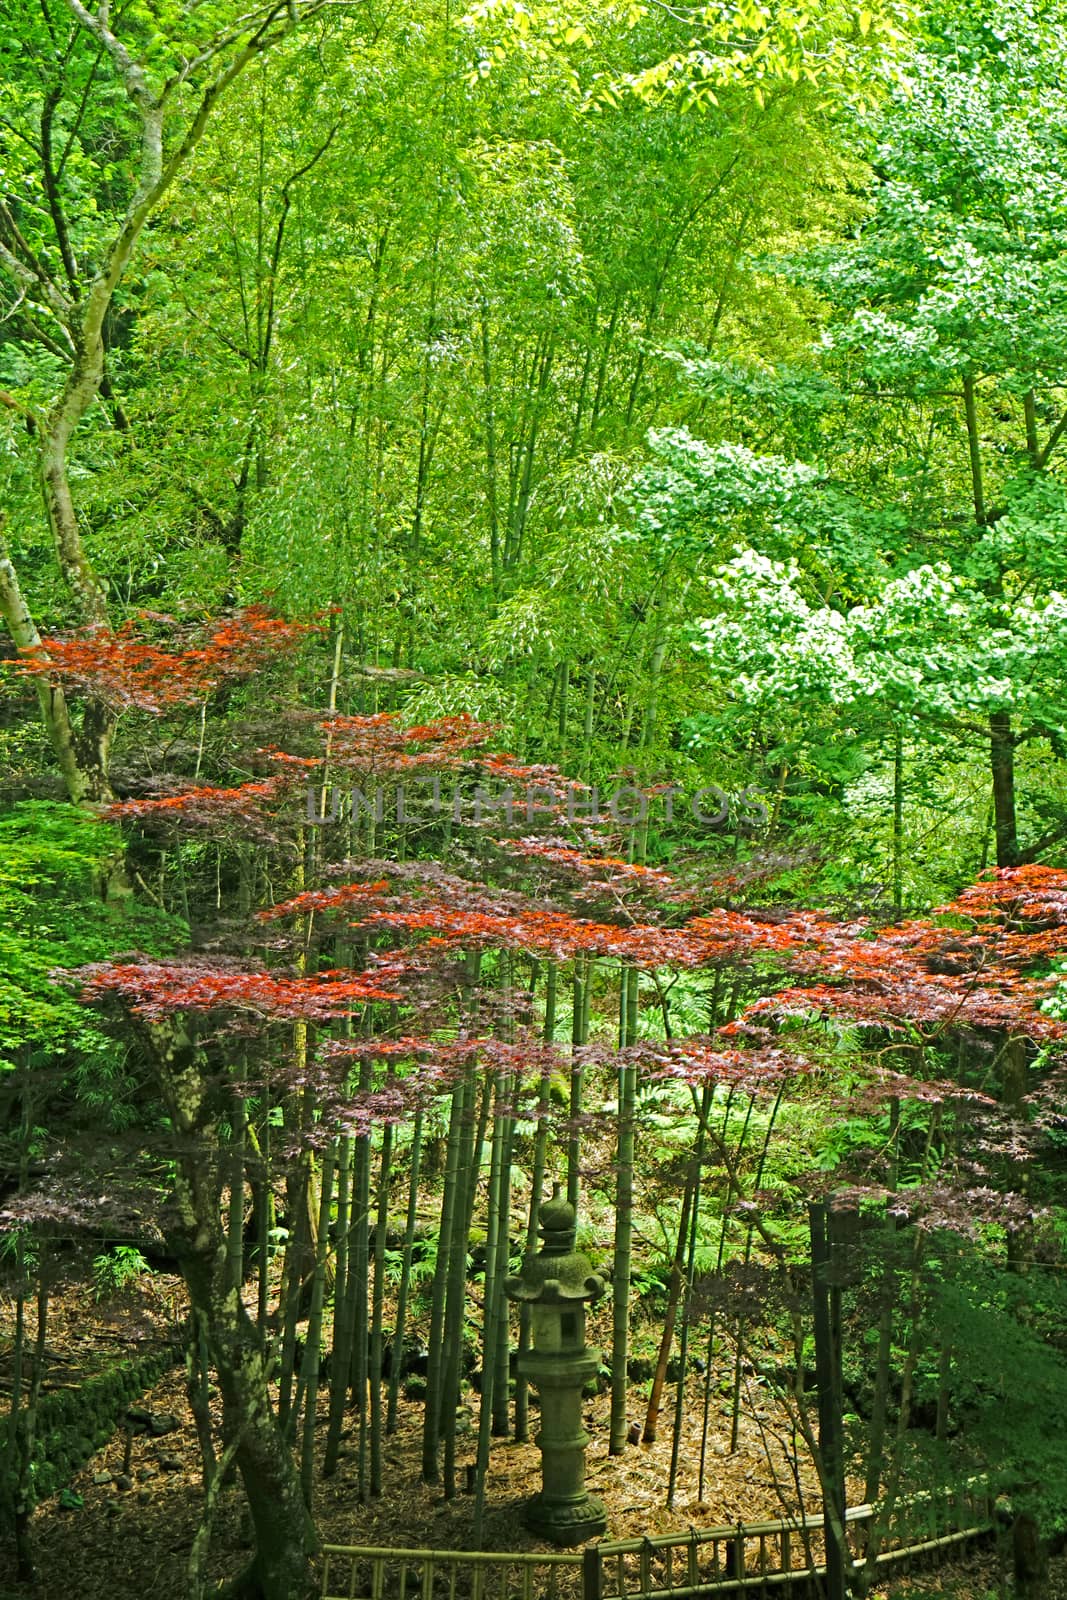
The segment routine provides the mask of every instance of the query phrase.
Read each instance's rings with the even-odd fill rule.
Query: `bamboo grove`
[[[63,979],[136,1041],[165,1113],[108,1191],[112,1216],[90,1205],[83,1148],[59,1149],[45,1185],[29,1183],[9,1214],[44,1229],[77,1221],[114,1230],[138,1215],[162,1230],[184,1271],[193,1310],[189,1396],[201,1428],[207,1495],[231,1455],[247,1482],[264,1572],[295,1571],[313,1540],[299,1534],[316,1471],[331,1475],[356,1406],[356,1499],[384,1492],[383,1447],[403,1393],[424,1402],[422,1475],[457,1495],[457,1431],[473,1374],[481,1395],[473,1486],[480,1539],[492,1436],[528,1435],[528,1394],[509,1383],[511,1336],[503,1288],[514,1244],[534,1242],[539,1198],[553,1180],[577,1199],[596,1195],[614,1222],[610,1362],[612,1452],[622,1453],[630,1430],[634,1224],[670,1194],[664,1266],[668,1308],[642,1430],[654,1439],[670,1371],[680,1414],[692,1340],[700,1340],[704,1410],[727,1368],[734,1443],[755,1339],[776,1297],[792,1320],[796,1423],[817,1451],[803,1400],[805,1358],[796,1211],[770,1180],[777,1119],[834,1085],[843,1107],[890,1115],[890,1140],[878,1156],[865,1143],[834,1172],[880,1205],[894,1190],[915,1239],[1004,1224],[1017,1251],[1033,1228],[1033,1207],[1005,1183],[1027,1160],[996,1122],[1024,1093],[1031,1049],[1056,1049],[1056,964],[1067,946],[1067,878],[1055,868],[1022,867],[988,875],[930,918],[873,926],[813,912],[738,908],[733,875],[686,880],[643,864],[641,830],[629,828],[628,860],[612,854],[605,827],[586,823],[580,849],[566,842],[563,776],[492,751],[491,729],[462,716],[407,728],[394,717],[292,708],[284,745],[248,746],[240,760],[259,770],[234,786],[161,779],[103,813],[128,841],[105,872],[136,880],[162,913],[198,929],[191,948],[93,963]],[[252,611],[170,650],[134,632],[42,642],[21,669],[141,715],[184,717],[223,683],[286,673],[316,635]],[[870,1497],[904,1466],[900,1450],[881,1460],[888,1402],[887,1355],[866,1469]],[[906,1192],[897,1191],[906,1107],[920,1108],[923,1156]],[[671,987],[699,975],[700,1033],[676,1032]],[[228,1412],[220,1461],[203,1397],[214,1372]],[[731,1285],[730,1267],[742,1275],[720,1307],[700,1307],[701,1283]],[[191,842],[207,836],[215,905],[204,906],[205,866]],[[757,1301],[746,1300],[744,1275],[758,1264],[769,1279]],[[440,1221],[427,1228],[425,1193],[440,1182]],[[953,1354],[945,1344],[940,1406],[947,1408]],[[420,817],[415,789],[450,800]],[[174,1172],[171,1202],[159,1191],[159,1160]],[[716,1251],[715,1272],[697,1271],[698,1249]],[[618,1031],[591,1025],[614,1005]],[[327,812],[334,785],[350,798]],[[202,768],[210,740],[189,750]],[[675,1496],[677,1448],[665,1493]],[[24,1100],[38,1092],[27,1064]],[[470,821],[476,797],[491,815]]]

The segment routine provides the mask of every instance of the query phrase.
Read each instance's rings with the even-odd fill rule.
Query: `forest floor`
[[[134,1436],[129,1488],[119,1487],[126,1439],[122,1430],[82,1468],[69,1485],[82,1504],[64,1508],[56,1496],[39,1506],[32,1525],[40,1582],[31,1591],[4,1581],[7,1557],[0,1549],[0,1600],[183,1600],[188,1593],[188,1557],[202,1511],[199,1446],[180,1367],[167,1374],[141,1401],[154,1412],[172,1412],[180,1426],[163,1437]],[[702,1404],[699,1378],[688,1380],[676,1500],[670,1511],[665,1502],[672,1443],[674,1388],[668,1385],[656,1443],[630,1446],[619,1458],[607,1455],[609,1396],[587,1401],[583,1410],[591,1441],[587,1454],[587,1485],[608,1508],[608,1537],[616,1539],[775,1517],[787,1512],[819,1510],[815,1472],[793,1444],[790,1420],[764,1390],[750,1389],[740,1420],[738,1449],[730,1452],[730,1403],[717,1393],[712,1396],[704,1497],[697,1496]],[[359,1415],[352,1413],[339,1469],[331,1480],[316,1479],[314,1516],[323,1543],[470,1549],[474,1498],[462,1493],[450,1502],[420,1479],[422,1406],[401,1401],[399,1431],[383,1442],[384,1494],[362,1505],[356,1497]],[[142,1289],[98,1306],[88,1292],[66,1294],[54,1307],[48,1344],[58,1357],[106,1343],[117,1360],[143,1346],[152,1324],[161,1330],[179,1299],[178,1284],[156,1276],[148,1307]],[[546,1550],[522,1526],[520,1506],[541,1478],[536,1446],[499,1438],[492,1443],[482,1547],[497,1550]],[[249,1543],[240,1488],[224,1489],[216,1513],[207,1568],[213,1582],[234,1575],[247,1560]],[[475,1455],[478,1397],[471,1394],[474,1426],[457,1441],[457,1481]],[[643,1420],[648,1385],[633,1388],[632,1420]],[[987,1574],[973,1587],[976,1600],[995,1588],[995,1574]],[[862,1488],[853,1484],[849,1496],[862,1499]]]

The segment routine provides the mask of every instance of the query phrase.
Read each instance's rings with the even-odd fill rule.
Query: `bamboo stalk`
[[[286,1246],[282,1283],[282,1300],[283,1318],[279,1383],[279,1421],[283,1428],[290,1429],[295,1423],[293,1412],[293,1386],[295,1366],[296,1329],[303,1286],[301,1279],[301,1265],[304,1255],[307,1231],[307,1206],[295,1200],[297,1192],[295,1184],[293,1190],[296,1207],[295,1226]],[[306,1183],[306,1157],[301,1161],[300,1172]]]
[[[623,1056],[618,1075],[618,1139],[616,1161],[616,1213],[612,1313],[612,1380],[608,1454],[619,1455],[625,1448],[627,1433],[629,1319],[635,1146],[634,1127],[638,1077],[636,1064]],[[636,993],[636,973],[626,971],[623,976],[620,998],[620,1043],[629,1043],[634,1010],[630,1002],[631,983]]]
[[[392,1123],[387,1123],[383,1131],[380,1156],[377,1213],[374,1240],[374,1268],[370,1336],[370,1495],[375,1498],[382,1493],[382,1401],[383,1329],[388,1221],[388,1204],[394,1128]]]
[[[510,1348],[508,1303],[504,1295],[504,1284],[508,1274],[510,1237],[512,1148],[514,1133],[514,1118],[509,1114],[504,1118],[502,1168],[500,1183],[500,1219],[496,1247],[497,1258],[495,1279],[497,1300],[496,1319],[496,1340],[493,1353],[496,1372],[493,1391],[492,1428],[493,1436],[506,1438],[509,1434],[509,1382]],[[503,1080],[505,1093],[510,1092],[511,1080],[508,1074]]]
[[[482,1547],[486,1478],[488,1470],[493,1404],[497,1375],[496,1355],[498,1340],[499,1308],[502,1297],[498,1246],[502,1221],[502,1192],[505,1161],[506,1118],[502,1106],[507,1074],[501,1071],[495,1075],[495,1112],[490,1164],[484,1293],[482,1357],[482,1385],[477,1442],[473,1542],[475,1549]]]
[[[233,1288],[239,1289],[243,1281],[243,1242],[245,1157],[247,1119],[247,1101],[242,1095],[236,1096],[230,1171],[230,1192],[227,1222],[227,1253],[229,1281]]]
[[[443,1339],[445,1353],[441,1395],[442,1412],[440,1425],[443,1450],[443,1492],[446,1500],[454,1498],[456,1491],[455,1465],[457,1412],[461,1386],[467,1287],[467,1259],[472,1217],[481,1159],[481,1151],[491,1103],[492,1085],[488,1079],[484,1084],[477,1119],[474,1114],[475,1089],[472,1077],[464,1112],[464,1123],[461,1133],[461,1163],[457,1193],[457,1203],[447,1266],[448,1272]]]
[[[738,1440],[742,1360],[744,1335],[744,1319],[742,1314],[737,1321],[734,1377],[731,1407],[731,1432],[730,1447],[731,1453],[736,1452]],[[758,1162],[754,1182],[754,1190],[759,1191],[773,1131],[785,1091],[787,1080],[783,1078],[773,1104]],[[755,1227],[749,1223],[746,1235],[743,1265],[747,1267],[750,1259]]]
[[[550,1101],[551,1075],[547,1068],[541,1076],[537,1114],[537,1131],[535,1137],[531,1178],[531,1190],[525,1241],[525,1252],[528,1257],[535,1252],[537,1244],[539,1210],[542,1199],[546,1161],[547,1133],[547,1119]],[[522,1374],[520,1360],[515,1393],[515,1437],[517,1442],[526,1442],[529,1435],[529,1388],[527,1379]],[[531,1348],[531,1310],[528,1302],[521,1302],[519,1313],[519,1336],[518,1347],[520,1356]]]
[[[422,1446],[422,1481],[433,1484],[439,1481],[440,1471],[437,1454],[440,1433],[443,1366],[443,1335],[451,1239],[456,1211],[457,1188],[459,1179],[460,1136],[468,1085],[466,1077],[455,1086],[452,1094],[447,1142],[440,1225],[433,1283],[429,1335],[429,1352]]]
[[[408,1197],[397,1304],[392,1345],[392,1362],[389,1385],[385,1431],[387,1435],[394,1434],[397,1426],[399,1393],[403,1367],[407,1313],[415,1235],[417,1224],[418,1187],[421,1160],[424,1113],[420,1104],[416,1110],[409,1154],[409,1172]]]
[[[305,1394],[300,1466],[300,1482],[305,1504],[311,1509],[314,1478],[315,1433],[319,1384],[321,1334],[326,1286],[329,1222],[336,1152],[335,1140],[324,1154],[321,1169],[318,1225],[310,1307],[303,1361],[303,1383]]]
[[[673,1506],[678,1471],[690,1327],[689,1306],[694,1275],[699,1226],[699,1215],[702,1169],[708,1122],[714,1101],[715,1084],[706,1083],[702,1091],[698,1113],[697,1139],[691,1164],[692,1198],[684,1278],[684,1303],[679,1344],[679,1376],[676,1388],[671,1456],[668,1479],[667,1502],[668,1510]]]
[[[369,1323],[368,1309],[369,1295],[371,1141],[368,1134],[356,1140],[353,1180],[353,1232],[350,1274],[353,1281],[353,1304],[351,1362],[351,1398],[358,1410],[359,1422],[357,1457],[356,1498],[361,1504],[366,1502],[368,1483],[368,1417],[367,1394]],[[373,1070],[366,1062],[360,1072],[360,1089],[370,1088]]]

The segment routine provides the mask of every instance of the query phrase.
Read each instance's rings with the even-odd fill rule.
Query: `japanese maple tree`
[[[215,897],[251,839],[270,869],[234,879],[238,915],[198,928],[193,947],[176,960],[128,954],[81,970],[78,988],[135,1036],[166,1113],[176,1186],[167,1225],[224,1399],[224,1441],[245,1481],[258,1540],[247,1591],[273,1597],[306,1572],[318,1373],[312,1358],[324,1312],[331,1213],[338,1219],[333,1348],[342,1366],[329,1403],[334,1451],[349,1380],[378,1406],[385,1348],[381,1279],[392,1153],[400,1132],[448,1114],[445,1198],[431,1326],[431,1389],[423,1469],[435,1474],[443,1427],[446,1493],[454,1486],[454,1438],[444,1423],[457,1393],[462,1332],[465,1261],[488,1118],[501,1136],[489,1186],[506,1242],[508,1131],[524,1106],[544,1134],[553,1121],[548,1086],[561,1075],[615,1071],[631,1098],[620,1102],[617,1211],[633,1204],[637,1082],[684,1085],[697,1112],[698,1148],[717,1148],[734,1198],[741,1178],[709,1120],[716,1088],[752,1096],[811,1072],[810,1027],[837,1016],[881,1039],[866,1076],[882,1097],[951,1095],[952,1084],[925,1085],[916,1053],[898,1060],[899,1045],[936,1044],[958,1033],[1055,1045],[1067,1027],[1048,1007],[1067,946],[1067,874],[1033,866],[990,873],[926,919],[883,925],[781,906],[737,905],[740,878],[688,883],[620,856],[610,836],[584,825],[568,838],[559,806],[544,803],[545,833],[531,833],[525,813],[508,828],[496,810],[455,843],[449,870],[428,849],[398,861],[379,848],[411,823],[325,804],[328,787],[446,776],[458,787],[528,781],[550,797],[560,775],[491,752],[492,728],[461,716],[406,728],[398,718],[300,711],[277,720],[284,744],[256,745],[240,757],[247,777],[198,770],[162,789],[156,779],[106,812],[127,829],[137,860],[210,834],[218,855]],[[93,633],[26,660],[23,669],[154,719],[178,715],[303,633],[254,612],[177,652]],[[742,975],[748,996],[697,1036],[672,1037],[667,1006],[658,1009],[663,1034],[632,1025],[630,984],[622,982],[625,1049],[583,1038],[577,1026],[593,963],[661,985],[673,974]],[[266,1198],[277,1170],[286,1174],[292,1227],[280,1313],[281,1424],[270,1397],[275,1345],[267,1336]],[[547,988],[542,1038],[536,1038],[532,988],[515,981],[517,963],[576,972],[572,1050],[559,1049]],[[259,1193],[260,1316],[244,1305],[241,1236],[246,1186]],[[581,1089],[555,1123],[572,1183],[580,1170]],[[294,1397],[296,1327],[305,1276],[310,1284],[309,1331]],[[629,1315],[629,1255],[616,1252],[616,1315]],[[370,1433],[369,1491],[381,1490],[380,1414]],[[501,1323],[485,1314],[485,1371],[493,1365]],[[381,1131],[376,1224],[370,1153],[372,1130]],[[287,1435],[303,1410],[299,1471]],[[487,1279],[487,1307],[503,1282],[498,1261]],[[541,1142],[532,1199],[549,1159]],[[272,1111],[282,1111],[283,1133],[271,1135]],[[625,1385],[625,1344],[615,1356]]]

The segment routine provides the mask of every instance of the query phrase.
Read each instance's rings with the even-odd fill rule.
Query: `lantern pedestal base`
[[[559,1546],[574,1546],[604,1534],[607,1527],[607,1515],[605,1506],[593,1496],[584,1494],[579,1500],[572,1502],[546,1499],[542,1493],[526,1502],[522,1513],[524,1524],[532,1533]]]

